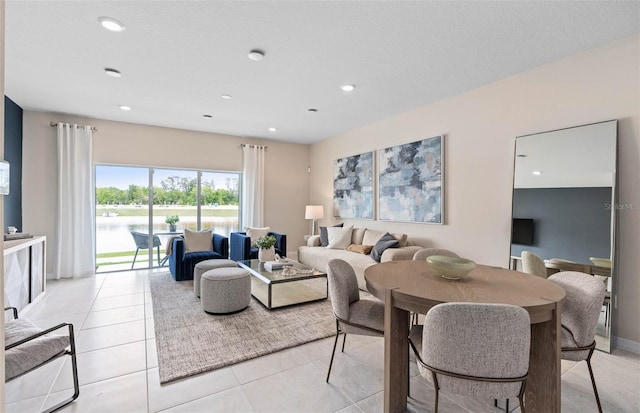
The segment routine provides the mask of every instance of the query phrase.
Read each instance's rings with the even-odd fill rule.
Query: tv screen
[[[513,218],[512,227],[512,244],[527,245],[533,245],[533,239],[534,221],[533,219]]]

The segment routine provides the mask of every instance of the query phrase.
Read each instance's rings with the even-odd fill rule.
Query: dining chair
[[[336,323],[336,334],[326,380],[328,383],[334,358],[339,335],[343,333],[342,353],[344,350],[347,334],[355,334],[371,336],[384,337],[384,304],[378,300],[362,299],[361,300],[355,272],[349,263],[340,259],[333,259],[329,261],[327,274],[328,280],[329,294]]]
[[[454,258],[460,257],[455,253],[447,249],[431,248],[426,248],[418,251],[413,255],[413,260],[426,260],[430,256],[437,255],[441,256],[456,257]]]
[[[551,276],[548,280],[557,284],[564,288],[566,293],[562,308],[561,319],[561,358],[566,360],[579,361],[586,361],[588,368],[596,402],[600,413],[602,409],[591,364],[591,358],[596,345],[595,339],[596,329],[603,301],[605,297],[605,286],[603,282],[591,275],[579,272],[559,272]]]
[[[62,323],[47,329],[40,328],[27,319],[19,318],[16,307],[5,307],[5,311],[11,310],[14,317],[5,323],[5,383],[16,379],[49,363],[56,359],[67,355],[71,357],[71,365],[74,387],[74,392],[72,396],[45,410],[44,413],[51,413],[58,410],[74,401],[79,395],[79,386],[73,325],[68,323]],[[53,333],[54,331],[68,327],[68,334],[62,335]]]
[[[435,404],[434,413],[438,411],[439,394],[440,390],[457,394],[491,399],[507,399],[514,396],[518,397],[522,413],[526,413],[523,401],[523,396],[528,376],[531,326],[528,312],[521,307],[505,304],[456,303],[437,304],[426,313],[424,326],[414,326],[411,330],[409,336],[410,345],[415,353],[420,374],[433,384],[435,392]]]
[[[540,257],[535,254],[528,251],[523,251],[521,254],[523,268],[523,272],[543,278],[547,279],[547,270],[544,261]]]

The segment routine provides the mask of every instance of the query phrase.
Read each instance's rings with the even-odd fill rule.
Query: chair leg
[[[340,351],[344,352],[345,347],[346,339],[347,334],[345,332],[344,334],[342,346],[342,350]]]
[[[594,349],[592,348],[586,360],[594,392],[598,408],[599,413],[602,413],[602,409],[601,404],[599,397],[595,380],[590,360],[593,353]]]
[[[434,413],[438,412],[439,392],[439,387],[436,374],[432,372],[433,383],[435,392],[435,396]]]
[[[71,362],[73,378],[74,386],[74,393],[71,398],[65,400],[51,407],[42,413],[52,413],[66,406],[71,403],[78,398],[80,390],[79,389],[79,384],[77,366],[76,353],[74,333],[73,325],[69,324],[69,328],[70,350],[68,354],[71,356]]]
[[[135,262],[138,254],[139,248],[137,248],[135,253],[131,268],[132,269],[134,268]]]
[[[336,320],[336,334],[335,338],[329,367],[326,379],[327,384],[328,383],[332,366],[333,361],[334,359],[336,347],[340,332],[339,327],[339,322],[340,321]]]
[[[157,256],[158,266],[160,266],[161,259],[160,258],[160,249],[158,245],[157,250]]]

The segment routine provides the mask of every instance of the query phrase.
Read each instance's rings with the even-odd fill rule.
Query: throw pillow
[[[200,251],[213,251],[212,230],[200,231],[193,231],[189,229],[184,229],[185,253]]]
[[[356,244],[363,245],[363,241],[365,232],[366,232],[366,228],[354,228],[352,234],[352,244]],[[374,244],[370,244],[368,245],[372,245]]]
[[[341,227],[331,227],[327,228],[328,244],[326,248],[333,249],[345,249],[351,244],[352,226],[343,228]]]
[[[377,231],[369,229],[368,228],[365,232],[362,242],[363,245],[376,245],[376,244],[386,233],[387,232],[381,231]]]
[[[399,244],[398,240],[388,233],[386,233],[381,237],[371,251],[370,255],[376,262],[380,262],[383,253],[386,249],[391,248],[397,248]]]
[[[270,231],[270,227],[259,228],[255,228],[247,227],[246,230],[246,234],[251,240],[251,248],[257,248],[257,244],[256,243],[257,239],[263,236],[267,236]]]
[[[362,254],[367,255],[372,251],[373,246],[364,245],[358,244],[352,244],[347,247],[347,251],[349,251]]]
[[[328,238],[327,231],[327,227],[320,227],[320,246],[325,247],[327,247],[328,243],[329,243]],[[334,227],[343,227],[344,223],[340,223],[333,226]]]
[[[392,234],[399,242],[399,247],[402,248],[407,246],[407,234],[399,233],[394,233]]]

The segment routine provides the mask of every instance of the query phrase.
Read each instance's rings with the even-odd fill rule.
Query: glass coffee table
[[[277,308],[328,299],[328,287],[327,274],[311,268],[287,258],[287,262],[293,270],[288,270],[289,274],[281,269],[270,271],[266,269],[263,262],[253,258],[253,260],[238,261],[240,267],[247,269],[251,276],[251,290],[252,296],[269,309]]]

